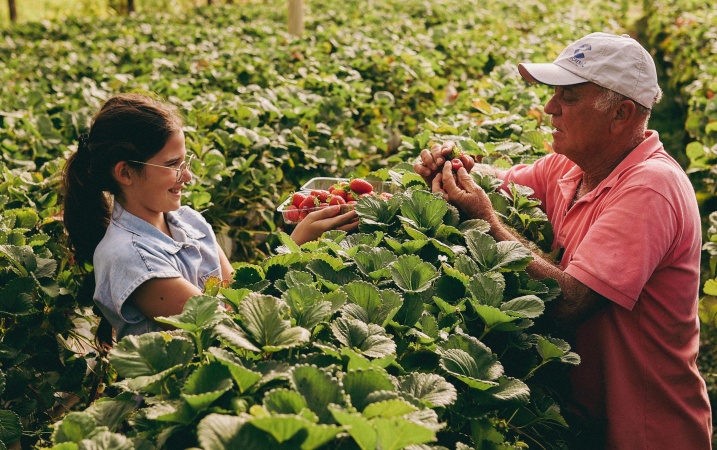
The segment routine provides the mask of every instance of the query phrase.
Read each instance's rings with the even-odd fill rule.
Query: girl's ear
[[[126,161],[119,161],[114,167],[113,171],[113,175],[116,181],[121,185],[130,185],[132,182],[132,176],[133,172]]]

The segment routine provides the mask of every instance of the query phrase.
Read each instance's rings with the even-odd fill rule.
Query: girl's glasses
[[[126,160],[128,162],[145,165],[167,169],[175,171],[177,174],[176,181],[180,182],[186,170],[191,170],[191,164],[195,157],[195,155],[190,155],[189,158],[184,161],[176,168],[168,166],[164,166],[150,163],[133,160]]]

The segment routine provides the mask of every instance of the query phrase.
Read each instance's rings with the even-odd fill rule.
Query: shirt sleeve
[[[565,266],[566,272],[596,292],[629,310],[633,308],[646,283],[656,269],[667,256],[677,234],[679,226],[674,209],[667,199],[647,186],[635,186],[624,190],[602,205],[602,210],[597,212],[597,218]]]
[[[137,308],[126,302],[130,295],[145,281],[156,278],[177,278],[183,276],[175,264],[168,256],[167,251],[144,246],[136,240],[132,240],[132,242],[116,250],[110,255],[106,255],[107,261],[99,264],[96,268],[98,279],[104,280],[109,291],[110,302],[104,301],[104,305],[128,323],[136,323],[146,318]]]

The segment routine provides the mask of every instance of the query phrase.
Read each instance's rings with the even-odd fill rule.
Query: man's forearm
[[[534,258],[525,269],[531,278],[535,279],[554,278],[561,287],[561,296],[550,304],[549,313],[560,325],[571,328],[575,326],[608,304],[607,300],[579,281],[565,272],[551,261],[549,257],[539,250],[535,244],[527,240],[516,231],[501,222],[492,224],[490,233],[496,241],[520,241],[530,250]]]

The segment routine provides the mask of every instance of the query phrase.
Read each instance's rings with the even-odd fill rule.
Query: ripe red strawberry
[[[333,189],[332,194],[334,196],[339,197],[345,200],[347,199],[347,193],[344,189],[336,187],[336,188]]]
[[[302,203],[300,204],[299,209],[306,209],[315,208],[317,204],[317,199],[312,195],[308,195]]]
[[[293,195],[291,204],[297,208],[299,208],[302,202],[306,199],[306,195],[303,194],[299,192],[297,192],[293,194]]]
[[[325,190],[312,190],[310,193],[316,197],[321,202],[326,202],[330,194],[329,191]]]
[[[330,198],[329,203],[331,205],[341,205],[346,203],[346,202],[343,197],[342,197],[338,195],[334,195]]]
[[[452,169],[454,172],[463,167],[463,164],[461,160],[457,158],[455,158],[451,160]]]
[[[365,180],[358,178],[352,180],[349,184],[350,189],[357,194],[364,194],[373,191],[373,187],[370,183]]]
[[[293,205],[289,205],[285,211],[284,215],[286,219],[287,220],[291,222],[298,222],[300,219],[300,211],[297,207],[292,204]]]

